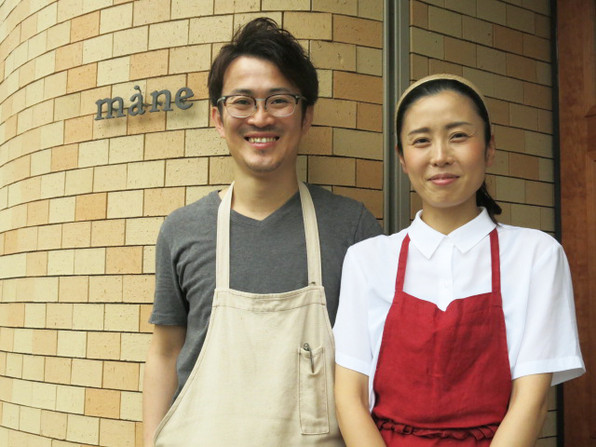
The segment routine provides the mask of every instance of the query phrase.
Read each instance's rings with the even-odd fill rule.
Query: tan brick
[[[104,325],[106,330],[129,332],[138,332],[139,326],[139,305],[123,304],[110,304],[106,306],[105,317],[105,321]]]
[[[65,143],[70,143],[92,140],[93,121],[91,116],[83,116],[85,117],[72,118],[64,121],[65,134],[64,139]]]
[[[549,40],[551,39],[551,18],[547,16],[535,15],[535,35]]]
[[[193,91],[194,95],[194,99],[209,99],[207,84],[208,72],[199,72],[197,73],[187,73],[187,81],[186,85]]]
[[[100,14],[100,23],[99,27],[102,34],[108,33],[132,27],[132,21],[133,3],[126,3],[124,4],[101,10]]]
[[[71,27],[70,38],[72,42],[82,41],[98,35],[99,33],[99,21],[100,15],[98,11],[96,11],[91,13],[76,17],[71,20]]]
[[[47,275],[47,252],[36,252],[34,253],[27,253],[27,276],[43,276]]]
[[[531,35],[523,34],[523,55],[526,56],[548,62],[551,60],[550,45],[550,41],[546,39]]]
[[[118,391],[101,389],[87,389],[85,395],[85,415],[92,416],[115,418],[118,418],[120,413],[120,392]]]
[[[68,70],[67,79],[67,92],[69,93],[88,89],[96,87],[97,77],[97,66],[96,62],[91,64],[75,67]]]
[[[356,71],[360,73],[378,76],[382,76],[383,72],[383,57],[382,50],[364,47],[357,47],[356,51],[357,59],[357,66]]]
[[[103,330],[104,306],[101,304],[75,304],[73,314],[73,329],[92,330]]]
[[[355,185],[355,160],[351,158],[327,157],[320,156],[318,157],[311,157],[309,165],[308,176],[309,182],[320,184],[335,185]]]
[[[73,308],[72,304],[54,303],[48,303],[46,313],[46,327],[54,329],[68,329],[72,328],[72,324]]]
[[[103,372],[103,362],[98,360],[75,359],[72,360],[72,376],[71,381],[73,385],[89,386],[94,387],[101,387],[102,376]]]
[[[538,160],[539,170],[538,180],[546,182],[555,182],[554,173],[554,165],[553,160],[540,158]]]
[[[154,132],[160,132],[166,130],[166,113],[159,112],[161,113],[150,113],[147,117],[147,113],[141,117],[135,117],[129,118],[128,125],[128,135],[137,134],[142,134]]]
[[[163,50],[150,51],[145,53],[133,54],[130,58],[130,79],[141,79],[158,76],[162,76],[167,74],[168,66],[168,50],[162,49]]]
[[[524,104],[535,107],[550,110],[552,110],[552,91],[550,87],[548,87],[530,83],[523,83],[523,100]]]
[[[154,277],[151,275],[138,275],[124,277],[123,282],[123,298],[126,303],[153,303],[154,287]]]
[[[525,203],[525,180],[498,176],[500,177],[496,177],[496,199],[503,201],[521,203]]]
[[[58,349],[57,354],[64,357],[85,357],[87,354],[87,332],[65,331],[58,331]]]
[[[418,1],[412,1],[410,4],[410,25],[413,26],[427,29],[429,26],[429,6],[425,4]]]
[[[356,160],[356,186],[366,188],[382,189],[383,185],[383,162],[366,160]]]
[[[97,444],[99,440],[99,418],[82,416],[70,414],[68,415],[67,436],[67,440],[87,444]]]
[[[378,48],[382,48],[383,35],[382,34],[382,22],[358,18],[336,15],[333,21],[333,37],[335,41],[356,44]]]
[[[140,323],[139,332],[146,333],[153,333],[153,325],[149,323],[149,318],[151,314],[152,310],[152,304],[146,304],[141,306],[140,315]]]
[[[552,111],[538,109],[537,111],[538,127],[538,131],[541,132],[551,134],[553,133],[553,115]]]
[[[540,229],[540,208],[538,207],[531,206],[519,204],[511,204],[511,224],[531,228]]]
[[[128,273],[133,274],[138,273],[142,273],[142,247],[111,247],[106,249],[106,273],[111,274],[121,274]]]
[[[299,151],[300,154],[308,154],[331,155],[332,151],[332,129],[329,127],[312,127],[300,142]]]
[[[537,110],[533,108],[516,104],[510,104],[510,122],[515,124],[517,126],[529,130],[537,130],[538,124],[538,119]]]
[[[133,3],[134,10],[133,15],[133,26],[138,26],[153,23],[167,21],[170,17],[170,2],[164,2],[160,0],[140,0]]]
[[[548,208],[540,207],[541,217],[541,225],[540,229],[543,231],[555,232],[555,213],[553,208]]]
[[[506,5],[507,25],[508,27],[527,33],[533,34],[535,29],[534,13],[525,9],[512,5]]]
[[[50,225],[48,226],[43,226],[38,228],[38,250],[44,250],[60,248],[61,240],[61,225]]]
[[[63,233],[62,246],[63,248],[88,247],[90,244],[91,230],[91,226],[89,222],[82,222],[80,223],[66,223],[63,227]]]
[[[495,48],[518,54],[523,54],[523,36],[522,32],[502,26],[496,25],[493,27],[494,37],[494,44]]]
[[[214,42],[228,42],[231,40],[233,33],[233,16],[229,15],[224,16],[217,16],[193,18],[190,20],[189,31],[189,44],[202,44]]]
[[[142,216],[143,193],[140,189],[136,191],[131,191],[113,192],[108,194],[107,217],[111,219],[115,218],[130,217],[135,217]]]
[[[433,58],[442,59],[444,58],[444,38],[442,35],[417,28],[411,28],[410,33],[411,51],[415,53]]]
[[[40,434],[50,438],[63,439],[66,437],[67,423],[67,414],[53,411],[42,410],[41,415],[41,427]]]
[[[535,79],[538,83],[549,86],[552,86],[552,68],[550,64],[537,61],[535,61],[536,67],[536,74]]]
[[[36,330],[33,334],[33,354],[50,355],[56,355],[57,351],[57,331],[41,330]]]
[[[146,360],[146,356],[151,339],[151,334],[145,334],[123,333],[122,335],[121,360],[144,362]]]
[[[311,44],[311,59],[316,67],[320,69],[328,69],[347,70],[352,71],[356,69],[356,45],[333,42],[319,41],[313,41]]]
[[[291,32],[297,39],[309,39],[332,40],[332,26],[333,18],[332,14],[328,13],[300,12],[286,12],[284,15],[284,28]]]
[[[476,16],[480,19],[490,22],[497,23],[501,25],[506,25],[507,13],[506,4],[497,0],[476,0]]]
[[[59,411],[71,413],[77,413],[82,414],[84,411],[84,388],[57,385],[57,389],[56,410]]]
[[[144,192],[143,203],[143,214],[146,216],[163,216],[167,215],[176,209],[184,205],[184,188],[157,188],[155,189],[149,189]]]
[[[536,205],[545,206],[554,206],[554,185],[550,183],[537,182],[527,181],[526,184],[526,197],[527,203]]]
[[[335,71],[333,84],[334,86],[334,97],[343,99],[366,102],[381,104],[383,99],[383,81],[381,77]]]
[[[477,67],[481,69],[500,74],[505,75],[507,74],[507,54],[501,51],[490,49],[492,48],[481,47],[477,53]]]
[[[259,0],[248,0],[244,1],[230,0],[215,0],[214,5],[214,14],[227,14],[234,13],[255,11],[259,11]]]
[[[343,156],[368,158],[382,160],[383,156],[383,134],[375,132],[368,132],[349,129],[335,129],[333,136],[333,154]]]
[[[104,364],[103,387],[112,389],[136,391],[139,387],[140,371],[139,365],[135,363],[105,361]]]
[[[428,8],[428,29],[431,31],[435,31],[439,33],[457,37],[462,37],[462,16],[454,12],[445,9],[433,7],[432,6]]]
[[[120,334],[112,332],[89,332],[87,340],[87,357],[92,359],[105,360],[103,359],[116,360],[120,358]],[[106,309],[111,306],[110,305],[106,305]],[[106,317],[106,324],[108,320]]]
[[[99,166],[94,169],[94,183],[93,187],[94,191],[111,191],[125,189],[126,183],[127,170],[125,164],[119,164],[121,165],[103,166]]]
[[[57,48],[67,44],[70,42],[70,33],[71,25],[70,20],[66,22],[60,23],[48,29],[47,34],[47,49],[49,50]]]
[[[375,217],[382,218],[383,214],[383,191],[357,188],[334,187],[333,191],[338,194],[350,197],[363,203]]]
[[[142,26],[130,29],[126,29],[114,33],[114,46],[113,53],[114,57],[145,52],[148,50],[148,42],[149,26]]]
[[[184,148],[185,138],[184,131],[172,131],[168,132],[163,132],[147,134],[145,137],[144,148],[144,158],[147,160],[177,158],[184,155]],[[139,146],[142,154],[143,146],[143,137],[140,136]],[[124,152],[129,145],[123,145],[123,150]]]
[[[231,157],[227,156],[228,157],[209,157],[209,184],[229,184],[233,179],[234,166],[233,161]]]
[[[172,111],[167,112],[167,130],[184,129],[199,127],[207,127],[209,122],[209,113],[210,107],[208,101],[196,101],[198,102],[190,103],[193,106],[187,110],[176,108]]]
[[[82,42],[77,42],[57,49],[55,57],[55,70],[60,71],[71,68],[80,66],[82,63],[83,51],[83,47]]]
[[[107,221],[100,221],[92,222],[91,227],[91,246],[115,246],[124,244],[124,220],[109,220]]]
[[[45,382],[61,384],[70,384],[71,376],[72,359],[59,357],[47,357],[45,360],[45,369],[44,380]],[[42,430],[43,428],[43,422],[42,424]]]
[[[75,219],[78,221],[102,219],[106,219],[107,193],[96,193],[92,194],[80,195],[76,197]]]
[[[134,422],[105,419],[101,419],[100,428],[100,439],[101,445],[117,445],[123,447],[135,447],[136,429]]]
[[[444,40],[444,44],[445,60],[468,66],[477,66],[477,47],[475,44],[456,39],[445,37]],[[478,58],[480,58],[480,52],[478,52]],[[481,52],[487,50],[483,48]],[[479,68],[482,68],[479,64]]]
[[[88,299],[88,278],[83,276],[72,276],[70,277],[61,277],[59,281],[59,297],[61,302],[86,302]]]
[[[315,106],[315,110],[313,124],[334,127],[342,127],[353,128],[356,124],[356,103],[351,101],[347,101],[332,99],[321,98]]]
[[[513,54],[507,54],[506,59],[507,75],[509,76],[528,81],[537,81],[537,62],[531,59]]]
[[[89,302],[122,302],[122,276],[115,276],[103,275],[101,276],[94,276],[90,278],[89,285]]]

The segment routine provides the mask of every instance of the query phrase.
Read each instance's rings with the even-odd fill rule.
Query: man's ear
[[[310,128],[311,127],[314,115],[314,106],[308,106],[304,112],[302,119],[302,135],[306,134],[307,132]]]
[[[223,122],[223,119],[220,112],[219,108],[215,106],[211,106],[211,114],[212,122],[214,123],[215,127],[222,138],[225,138],[225,134]]]
[[[489,167],[493,164],[496,154],[496,146],[494,137],[494,133],[490,139],[486,151],[486,163],[487,167]]]

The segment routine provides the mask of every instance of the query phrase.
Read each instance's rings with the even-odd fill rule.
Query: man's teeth
[[[276,141],[276,137],[249,137],[248,140],[252,143],[265,143],[272,142]]]

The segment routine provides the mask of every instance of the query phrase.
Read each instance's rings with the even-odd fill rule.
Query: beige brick
[[[346,101],[331,99],[321,98],[315,106],[315,110],[313,124],[334,127],[342,127],[353,128],[356,124],[356,103],[351,101]]]
[[[49,226],[38,227],[38,250],[53,249],[60,248],[61,240],[61,225],[49,225]]]
[[[116,362],[106,361],[104,364],[103,387],[106,388],[124,390],[135,391],[139,389],[140,370],[139,365],[135,363]],[[134,393],[125,393],[131,395]]]
[[[151,334],[145,334],[123,333],[122,335],[121,360],[144,362],[146,358],[146,353],[147,353],[151,338]]]
[[[190,129],[186,131],[185,151],[184,155],[188,157],[214,155],[227,155],[229,152],[225,140],[211,127],[206,129]],[[163,138],[169,138],[170,132],[150,138],[147,136],[146,150],[151,157],[158,157],[159,153],[159,148],[156,144],[153,148],[153,144],[158,142]],[[171,158],[163,156],[159,158]]]
[[[135,117],[129,118],[127,132],[129,135],[138,134],[144,134],[154,132],[160,132],[166,130],[166,113],[159,112],[161,113],[150,113],[147,117],[147,113],[141,117]]]
[[[534,13],[525,9],[512,5],[506,5],[507,25],[509,27],[523,32],[533,34],[535,30],[535,26]]]
[[[126,29],[114,33],[114,46],[113,53],[114,57],[145,52],[148,50],[148,44],[149,26],[142,26],[130,29]]]
[[[333,154],[338,155],[352,157],[358,157],[375,159],[379,160],[383,160],[383,134],[375,132],[369,132],[347,129],[335,129],[333,136]]]
[[[444,37],[439,34],[416,28],[411,28],[410,33],[411,51],[417,54],[439,59],[444,59]]]
[[[91,193],[93,189],[93,168],[88,168],[86,169],[80,169],[67,171],[65,179],[65,195],[79,195]]]
[[[84,388],[73,387],[69,386],[62,386],[58,385],[57,389],[56,410],[59,411],[71,413],[77,413],[82,414],[84,411]]]
[[[536,61],[536,82],[549,86],[552,86],[552,68],[550,64]]]
[[[134,12],[133,13],[133,26],[138,26],[153,23],[167,21],[170,17],[170,2],[164,2],[160,0],[140,0],[133,3]]]
[[[494,37],[494,44],[495,48],[518,54],[523,54],[523,33],[503,26],[496,25],[493,27]]]
[[[538,180],[546,182],[555,182],[554,171],[555,171],[554,166],[553,160],[541,158],[538,159],[539,171]]]
[[[360,73],[378,76],[382,76],[383,72],[383,57],[382,50],[364,47],[357,47],[356,54],[357,66],[356,71]]]
[[[165,186],[171,186],[199,185],[207,183],[208,163],[207,158],[184,158],[186,159],[170,160],[166,161],[166,177]]]
[[[150,51],[145,53],[133,54],[130,58],[130,79],[142,79],[151,77],[160,76],[167,74],[168,66],[168,50],[162,49],[163,50]]]
[[[128,274],[142,273],[142,247],[110,247],[106,249],[106,273],[111,274],[119,274],[130,273]]]
[[[101,248],[93,248],[89,249],[79,249],[75,251],[75,265],[74,274],[103,274],[105,271],[105,249]]]
[[[136,135],[134,136],[128,136],[111,139],[109,147],[109,164],[115,164],[135,161],[139,161],[143,159],[143,151],[144,139],[142,135]]]
[[[410,4],[410,25],[415,27],[427,29],[429,26],[429,5],[425,4],[418,1],[412,1]]]
[[[84,357],[87,353],[87,335],[85,332],[65,331],[58,331],[58,343],[57,354],[66,357]]]
[[[511,224],[531,228],[540,229],[540,208],[538,207],[518,204],[511,204]]]
[[[68,415],[67,436],[67,440],[75,442],[90,444],[97,444],[99,440],[99,418],[82,416],[70,414]]]
[[[536,205],[545,206],[554,206],[554,185],[550,183],[537,182],[527,181],[526,184],[526,197],[527,203]]]
[[[61,251],[53,251],[48,253],[48,274],[53,275],[68,275],[74,273],[74,250],[63,250]]]
[[[89,302],[122,302],[122,276],[110,276],[103,275],[101,276],[94,276],[90,278],[89,285]]]
[[[46,327],[54,329],[68,329],[72,328],[72,324],[73,308],[72,304],[54,303],[48,303],[46,313]]]
[[[45,365],[44,380],[45,382],[61,384],[70,384],[71,376],[72,359],[59,357],[47,357],[45,360]]]
[[[227,14],[234,13],[255,11],[259,11],[259,0],[247,0],[243,1],[235,0],[214,0],[214,14]]]
[[[43,409],[54,409],[56,404],[57,386],[52,384],[48,384],[40,382],[31,382],[31,393],[32,397],[31,402],[31,406]],[[43,365],[41,367],[43,370]]]
[[[163,132],[148,134],[145,136],[144,151],[144,157],[146,160],[161,159],[178,158],[184,155],[184,150],[185,138],[184,131],[171,131],[169,132]],[[139,146],[142,154],[143,146],[143,137],[139,135]],[[124,152],[126,149],[126,145],[122,148]]]
[[[382,22],[338,15],[333,17],[333,39],[339,42],[350,43],[378,48],[382,48],[383,35],[382,34]]]
[[[103,34],[132,27],[132,21],[133,3],[126,3],[124,4],[101,10],[99,30]]]
[[[71,20],[71,27],[70,38],[72,42],[75,42],[88,39],[99,34],[99,20],[100,16],[98,11],[76,17]]]
[[[138,332],[139,328],[139,305],[123,304],[110,304],[106,305],[105,320],[104,326],[106,330],[129,332]]]
[[[70,42],[71,22],[67,20],[67,22],[60,23],[48,29],[47,36],[47,49],[49,50],[57,48],[67,44]]]
[[[171,19],[189,18],[213,15],[213,2],[195,2],[189,3],[184,0],[171,0]]]
[[[79,221],[101,219],[105,219],[106,215],[107,193],[98,193],[92,194],[80,195],[76,197],[75,214],[75,219]]]
[[[20,421],[19,428],[20,430],[28,433],[39,434],[41,429],[41,410],[36,408],[30,408],[24,406],[20,408]]]
[[[154,294],[154,277],[151,275],[138,275],[130,276],[124,276],[123,283],[123,298],[126,303],[152,303]]]
[[[88,89],[96,87],[97,77],[97,64],[95,63],[80,66],[69,69],[67,75],[67,92],[69,93]]]
[[[63,439],[66,437],[67,423],[67,415],[64,413],[60,413],[52,411],[42,410],[41,415],[41,427],[40,434],[50,438]]]
[[[187,73],[190,71],[196,71],[209,70],[209,65],[211,49],[209,45],[192,45],[179,48],[171,48],[169,59],[169,73]]]
[[[315,11],[329,12],[354,16],[358,15],[358,0],[313,0],[312,10]],[[282,8],[285,9],[310,9],[309,2],[305,2],[302,0],[290,0],[292,1],[285,0],[290,5],[295,5],[295,8]],[[270,0],[264,0],[271,5],[268,9],[282,9],[279,5],[280,1]]]
[[[535,107],[550,110],[552,110],[552,90],[548,87],[530,83],[523,83],[523,100],[524,104]]]
[[[127,221],[126,230],[126,245],[149,245],[154,244],[161,226],[163,222],[163,218],[159,217],[152,217],[148,218],[132,219]]]
[[[169,48],[186,45],[188,43],[189,27],[189,20],[178,20],[154,24],[149,27],[149,49],[152,50],[165,48]]]
[[[127,188],[132,189],[147,188],[164,186],[164,161],[157,161],[137,162],[128,164],[127,184]]]
[[[94,169],[94,183],[93,187],[94,191],[112,191],[125,189],[126,183],[127,170],[125,164],[119,164],[121,165],[103,166],[99,166]]]
[[[120,357],[120,334],[112,332],[89,332],[87,340],[87,357],[92,359],[105,360],[103,359],[116,360]],[[108,320],[107,314],[105,319],[107,324]],[[110,305],[106,305],[106,309],[111,306]],[[104,329],[108,329],[105,326],[104,324]]]
[[[110,220],[106,221],[100,221],[92,222],[91,231],[91,246],[115,246],[124,244],[124,220]]]
[[[318,157],[312,157],[309,164],[308,177],[309,182],[320,184],[335,185],[355,185],[355,160],[351,158],[327,157],[320,156]]]
[[[83,222],[81,223],[68,223],[63,226],[63,231],[62,248],[88,247],[90,244],[91,230],[91,226],[89,222]]]
[[[78,385],[94,387],[101,387],[103,370],[103,362],[98,360],[76,359],[76,358],[72,360],[72,376],[71,381],[73,385]]]
[[[31,328],[41,328],[45,327],[46,321],[46,304],[31,303],[27,303],[25,310],[25,322],[23,326]]]
[[[521,203],[525,203],[525,180],[505,177],[496,177],[496,194],[495,199],[503,201]]]
[[[184,197],[185,193],[184,188],[158,188],[144,191],[144,203],[143,207],[145,216],[163,216],[167,215],[174,210],[184,205]]]
[[[208,101],[198,101],[190,104],[193,106],[186,111],[175,107],[173,111],[167,112],[167,130],[192,128],[197,127],[207,127],[209,122],[209,113],[210,107]]]
[[[284,15],[284,28],[291,32],[297,39],[309,39],[332,40],[332,31],[333,15],[329,13],[299,12],[286,12]]]
[[[85,117],[72,118],[64,121],[64,143],[70,143],[90,140],[92,139],[93,121],[91,116],[83,116]]]
[[[135,447],[136,429],[134,422],[113,420],[109,419],[101,419],[100,428],[100,439],[101,445],[117,445],[123,447]]]
[[[319,41],[313,41],[311,44],[311,58],[315,66],[320,69],[328,69],[347,70],[352,71],[356,69],[356,45],[333,42]]]
[[[5,233],[5,253],[14,253],[34,250],[37,245],[37,229],[33,227],[31,228],[23,228]]]
[[[516,124],[516,126],[529,130],[537,130],[538,126],[538,119],[537,110],[531,107],[524,106],[516,104],[510,104],[510,122]]]
[[[480,19],[501,25],[506,25],[507,14],[506,5],[505,3],[498,0],[476,0],[476,16]]]
[[[234,166],[232,158],[228,156],[229,157],[209,157],[209,184],[229,184],[233,179]]]
[[[121,401],[120,405],[121,411],[121,419],[135,421],[142,421],[142,393],[136,392],[121,392]]]
[[[43,276],[47,275],[47,252],[37,252],[35,253],[27,253],[27,276]]]
[[[550,40],[551,38],[551,18],[546,16],[539,15],[535,15],[535,32],[536,36],[544,38]]]
[[[433,7],[432,6],[428,8],[428,30],[456,37],[462,37],[462,18],[460,14],[444,9]]]
[[[129,73],[132,78],[132,59],[129,55],[112,59],[100,61],[97,65],[97,85],[100,86],[113,84],[127,81],[129,78]]]
[[[106,34],[94,38],[85,40],[83,43],[83,64],[86,64],[102,60],[110,59],[113,55],[112,53],[113,43],[113,34]]]
[[[444,45],[445,59],[455,63],[470,66],[477,66],[477,45],[462,40],[445,37],[444,40]],[[486,50],[482,49],[483,50],[478,52],[478,58],[480,58],[480,53]],[[478,62],[479,68],[483,68],[479,66],[480,60]]]
[[[75,304],[73,314],[73,329],[92,330],[103,330],[104,305],[100,304]]]
[[[202,44],[214,42],[228,42],[231,40],[233,33],[233,16],[229,15],[224,16],[217,16],[193,18],[190,20],[189,29],[189,44]]]
[[[548,208],[542,207],[540,208],[541,216],[541,230],[544,231],[555,232],[555,213],[553,208]],[[550,408],[553,408],[553,405],[550,405]]]
[[[108,163],[108,158],[109,140],[99,140],[101,141],[96,141],[81,143],[79,146],[79,167],[84,167],[100,165]]]
[[[537,81],[537,62],[531,59],[521,56],[513,54],[507,54],[506,59],[507,75],[509,76],[528,81]]]
[[[107,215],[108,219],[127,217],[133,217],[142,216],[143,193],[140,189],[136,191],[131,191],[113,192],[108,194]]]
[[[537,109],[538,127],[538,131],[541,132],[551,134],[553,133],[553,116],[552,111]]]

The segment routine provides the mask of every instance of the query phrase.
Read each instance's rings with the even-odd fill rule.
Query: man
[[[270,20],[259,17],[237,32],[230,44],[223,47],[213,63],[208,80],[214,126],[227,143],[232,156],[235,182],[229,187],[173,212],[163,224],[156,246],[156,285],[154,309],[150,320],[155,326],[144,377],[144,425],[146,446],[167,446],[343,446],[337,425],[332,392],[334,357],[331,328],[337,308],[341,267],[347,246],[381,232],[379,225],[362,204],[316,187],[303,185],[297,180],[296,163],[299,142],[311,125],[314,104],[318,96],[318,83],[315,69],[294,37]]]

